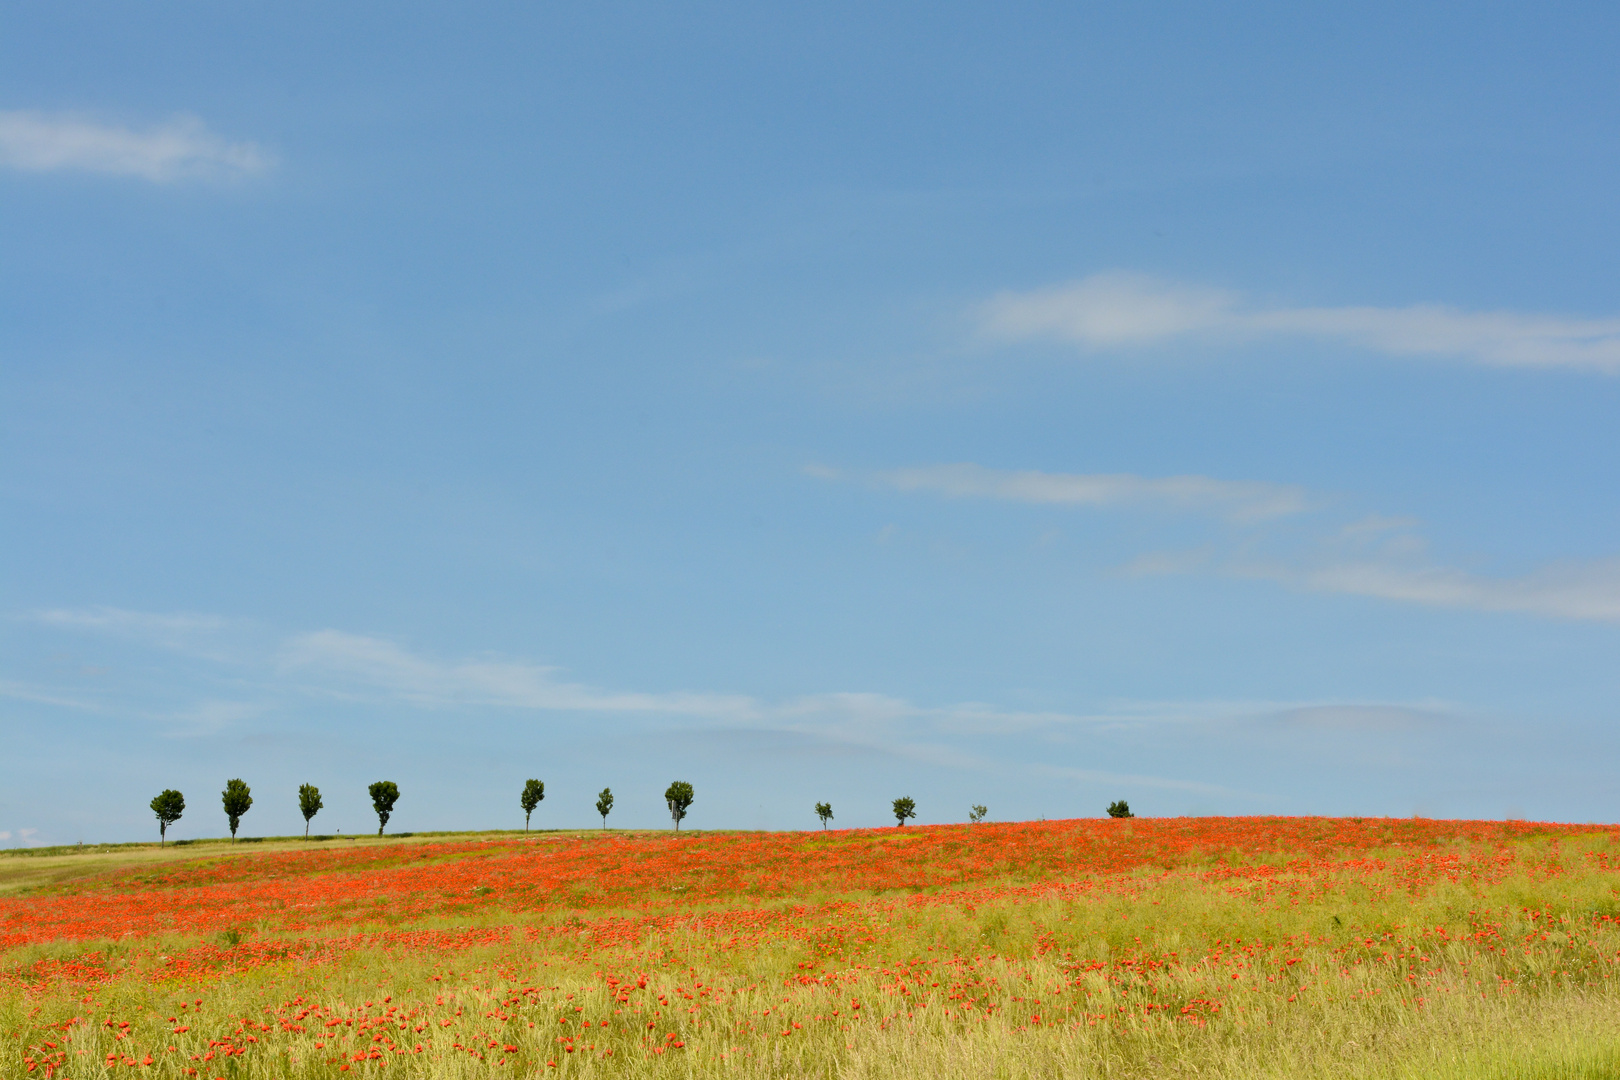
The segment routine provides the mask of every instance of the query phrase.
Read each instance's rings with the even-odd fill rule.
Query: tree
[[[240,779],[230,779],[227,783],[222,795],[222,804],[228,819],[231,835],[234,842],[241,817],[249,810],[253,802],[249,786]]]
[[[1135,816],[1130,809],[1127,801],[1123,800],[1117,800],[1109,805],[1107,809],[1108,815],[1113,818],[1130,818]]]
[[[822,823],[823,828],[825,831],[827,821],[833,818],[833,810],[829,803],[822,802],[815,804],[815,811]]]
[[[980,805],[973,805],[970,809],[970,821],[973,823],[981,823],[987,815],[987,807]]]
[[[375,810],[379,818],[379,836],[383,835],[384,828],[400,795],[397,785],[391,781],[379,781],[370,785],[368,790]]]
[[[301,785],[299,789],[299,807],[306,823],[306,840],[309,834],[309,821],[323,808],[322,798],[318,788],[308,783]]]
[[[533,811],[544,798],[544,785],[542,781],[535,779],[530,779],[526,782],[521,795],[520,802],[525,814],[525,831],[529,830],[529,820]]]
[[[673,820],[675,828],[678,832],[680,822],[686,815],[687,809],[694,800],[694,789],[690,783],[682,781],[675,781],[670,785],[665,794],[667,804]]]
[[[913,799],[909,797],[902,797],[894,800],[892,806],[893,812],[897,819],[898,826],[904,826],[906,818],[915,818],[915,804]]]
[[[605,787],[599,795],[596,805],[596,809],[603,821],[603,828],[607,828],[607,818],[613,806],[614,797],[610,789]]]
[[[167,827],[181,818],[185,807],[184,798],[181,792],[171,789],[166,789],[151,801],[150,807],[156,815],[160,825],[160,847],[163,846]]]

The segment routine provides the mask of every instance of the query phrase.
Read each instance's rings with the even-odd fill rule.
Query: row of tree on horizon
[[[228,781],[220,796],[234,842],[241,819],[253,805],[251,789],[242,779],[235,778]],[[166,788],[149,803],[160,825],[160,846],[165,842],[167,828],[182,817],[186,801],[180,791]],[[384,780],[369,784],[368,792],[379,821],[378,836],[382,835],[400,795],[396,782]],[[695,797],[693,786],[687,781],[673,781],[664,794],[674,827],[677,831]],[[305,783],[298,788],[299,807],[306,824],[305,838],[309,835],[310,822],[324,806],[318,787]],[[530,778],[524,784],[519,803],[525,814],[525,832],[529,829],[531,815],[545,797],[545,785],[541,780]],[[899,827],[915,816],[915,801],[907,795],[892,801],[892,811]],[[605,827],[615,799],[610,788],[604,788],[599,794],[595,807]],[[813,808],[824,829],[834,816],[831,803],[817,802]],[[1125,800],[1118,800],[1107,807],[1108,816],[1117,818],[1134,816]],[[983,804],[970,807],[969,821],[981,823],[989,812]]]

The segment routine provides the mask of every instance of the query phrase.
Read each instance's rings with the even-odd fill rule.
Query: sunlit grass
[[[1133,822],[1128,832],[1093,823],[939,829],[814,835],[779,843],[803,861],[777,869],[807,883],[757,900],[695,884],[685,901],[683,881],[755,882],[775,839],[719,836],[571,845],[566,875],[521,838],[480,838],[462,850],[424,848],[401,870],[405,844],[310,880],[345,883],[372,872],[400,892],[500,879],[503,890],[406,915],[337,901],[296,932],[283,908],[244,904],[257,920],[185,919],[187,897],[225,888],[316,898],[283,860],[261,858],[262,880],[231,864],[225,884],[153,885],[172,863],[122,864],[86,872],[95,888],[61,903],[134,895],[175,910],[172,930],[18,942],[0,956],[0,1075],[273,1078],[535,1076],[1093,1077],[1571,1077],[1620,1075],[1619,875],[1610,870],[1612,831],[1278,820],[1270,829],[1250,819],[1231,825]],[[0,931],[51,900],[47,893],[0,907]],[[895,883],[899,852],[930,869],[921,888]],[[1006,867],[1016,844],[1044,868],[1022,881]],[[639,898],[614,884],[616,872],[664,888]],[[838,874],[818,872],[815,858],[842,859]],[[548,894],[515,888],[529,879],[558,886]],[[1304,834],[1308,856],[1285,846]]]

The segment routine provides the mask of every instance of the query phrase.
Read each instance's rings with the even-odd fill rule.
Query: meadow
[[[595,831],[205,843],[0,853],[0,1076],[49,1078],[619,1077],[1595,1077],[1620,1075],[1620,828],[1511,822],[1300,818],[1134,818],[784,833]]]

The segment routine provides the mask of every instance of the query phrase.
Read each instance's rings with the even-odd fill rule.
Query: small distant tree
[[[227,817],[232,838],[234,842],[241,817],[249,810],[253,802],[249,786],[240,779],[230,779],[227,783],[222,795],[222,804]]]
[[[970,821],[973,823],[981,823],[987,815],[987,807],[983,805],[973,805],[970,809]]]
[[[678,831],[680,822],[686,815],[688,808],[694,800],[694,789],[690,783],[682,781],[675,781],[670,785],[665,794],[667,804],[676,830]]]
[[[544,798],[544,785],[542,781],[535,779],[528,779],[522,791],[520,802],[525,814],[525,831],[529,830],[529,820],[534,810]]]
[[[181,792],[171,789],[166,789],[151,801],[150,807],[155,814],[160,825],[160,848],[164,844],[167,827],[181,818],[185,807],[184,798]]]
[[[308,838],[310,821],[323,807],[321,794],[316,786],[307,783],[301,785],[299,789],[299,805],[301,813],[306,823],[306,839]]]
[[[379,781],[370,785],[368,790],[375,810],[379,818],[379,828],[378,835],[381,836],[400,794],[397,785],[391,781]]]
[[[614,797],[610,789],[605,787],[599,795],[596,805],[596,809],[603,821],[603,828],[607,828],[607,819],[614,802]]]
[[[909,797],[902,797],[894,800],[892,806],[893,812],[897,819],[898,826],[903,827],[907,818],[915,818],[915,804],[913,799]]]
[[[823,829],[826,829],[827,821],[833,818],[833,810],[829,803],[822,802],[815,805],[815,811],[821,821]]]
[[[1117,800],[1109,805],[1107,809],[1108,815],[1113,818],[1130,818],[1135,816],[1131,810],[1126,800]]]

